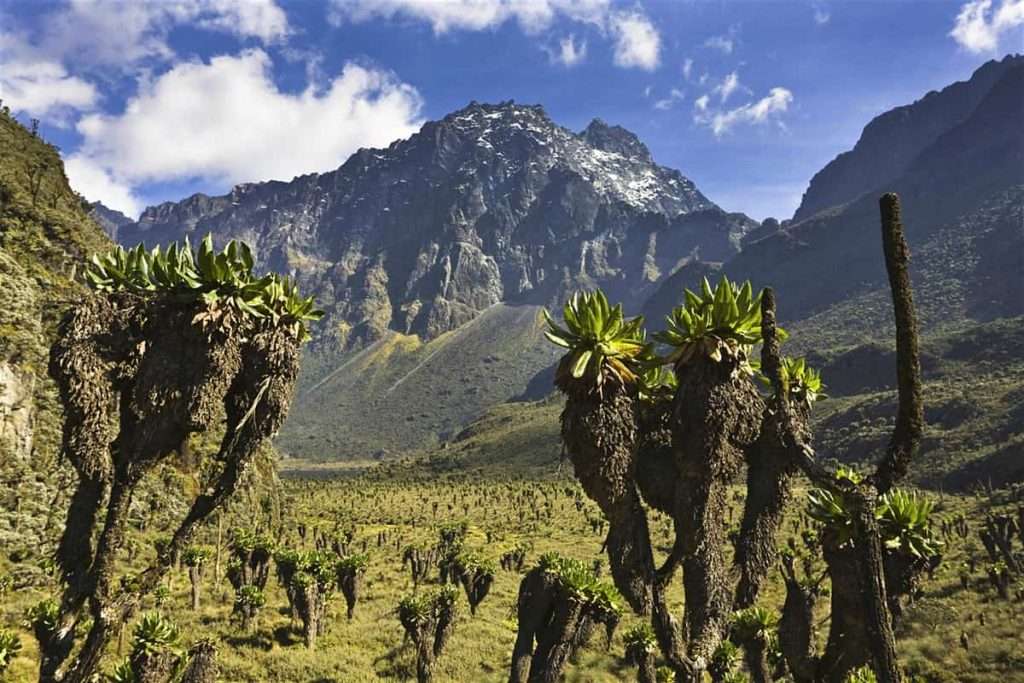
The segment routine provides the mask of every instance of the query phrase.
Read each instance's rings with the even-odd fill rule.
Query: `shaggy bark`
[[[71,634],[86,602],[93,623],[75,662],[62,680],[77,683],[88,679],[97,671],[104,647],[123,619],[135,608],[141,596],[154,588],[186,546],[197,526],[234,491],[240,474],[258,448],[278,428],[286,413],[298,366],[298,341],[291,331],[222,308],[208,327],[197,322],[197,316],[211,312],[202,304],[127,295],[92,296],[64,318],[51,354],[50,370],[65,408],[64,451],[88,489],[78,496],[80,517],[65,530],[59,561],[66,581],[61,613],[62,633]],[[224,410],[227,430],[217,457],[223,470],[197,498],[157,563],[139,575],[139,592],[121,591],[114,580],[113,562],[125,538],[128,511],[136,485],[158,463],[176,451],[189,434],[209,429]],[[101,523],[95,482],[110,489]],[[118,429],[115,439],[108,439],[115,406]],[[95,549],[89,545],[93,527],[101,525]],[[41,672],[41,680],[60,678],[58,671]],[[51,661],[68,657],[56,651],[43,653]]]
[[[337,582],[346,602],[347,610],[347,619],[351,620],[354,614],[354,610],[357,603],[362,582],[363,570],[352,567],[339,568]]]
[[[295,587],[295,605],[299,616],[303,623],[303,634],[306,647],[310,650],[315,650],[317,637],[325,632],[326,626],[326,610],[328,594],[328,590],[314,579],[304,585]]]
[[[535,639],[546,623],[555,599],[554,585],[542,568],[538,567],[527,572],[520,584],[517,602],[518,631],[513,649],[510,678],[510,683],[526,683],[531,667]]]
[[[640,651],[633,651],[627,648],[626,655],[627,662],[637,667],[637,677],[638,683],[657,683],[656,661],[653,653],[644,650]]]
[[[428,683],[432,679],[434,666],[437,658],[441,655],[454,630],[457,613],[455,603],[446,601],[440,598],[435,598],[429,614],[417,617],[400,613],[400,620],[407,634],[416,648],[417,657],[416,668],[418,683]]]
[[[475,615],[477,607],[488,594],[493,583],[494,578],[493,574],[479,569],[475,570],[465,570],[459,567],[458,578],[466,594],[470,609],[471,615]]]
[[[199,611],[200,605],[201,583],[204,565],[200,564],[189,566],[188,570],[191,587],[191,607],[192,611]]]
[[[805,586],[796,575],[792,557],[784,557],[782,563],[782,568],[786,591],[786,596],[779,624],[779,645],[795,683],[814,683],[818,664],[815,649],[815,635],[813,623],[814,610],[819,594],[817,585]]]
[[[203,640],[192,646],[188,652],[189,660],[181,674],[180,683],[215,683],[219,673],[219,669],[216,663],[216,646],[210,640]]]
[[[555,683],[561,680],[565,665],[589,639],[591,629],[598,624],[605,624],[609,640],[618,622],[612,615],[602,613],[568,594],[555,577],[540,566],[528,571],[521,582],[517,606],[519,628],[513,652],[509,683]]]
[[[562,438],[576,475],[588,496],[598,504],[609,523],[607,547],[611,572],[616,586],[636,612],[649,615],[651,608],[650,580],[654,573],[653,555],[651,551],[647,521],[635,484],[638,431],[637,399],[620,387],[606,386],[603,398],[593,393],[574,392],[567,401],[561,419]]]
[[[636,484],[645,502],[651,507],[663,513],[671,516],[675,509],[675,489],[679,476],[672,449],[672,401],[664,398],[641,401],[639,408],[640,439],[637,453]]]
[[[779,413],[772,404],[766,411],[757,441],[748,452],[747,465],[747,493],[739,537],[736,546],[735,564],[740,568],[740,578],[736,592],[735,609],[740,610],[754,605],[762,585],[778,558],[777,543],[777,532],[789,500],[792,480],[798,470],[798,464],[785,444],[784,427],[779,418]],[[794,406],[793,422],[800,431],[800,436],[805,443],[810,443],[809,412],[805,405]]]
[[[731,615],[733,594],[725,553],[728,521],[726,512],[728,487],[741,465],[745,452],[757,438],[764,404],[750,380],[726,357],[720,363],[700,356],[678,373],[679,385],[674,402],[673,443],[676,465],[682,476],[677,484],[675,520],[683,540],[683,573],[686,607],[686,626],[689,659],[704,667],[725,635]]]

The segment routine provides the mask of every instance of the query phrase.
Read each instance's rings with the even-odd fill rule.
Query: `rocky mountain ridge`
[[[842,153],[813,176],[793,219],[796,223],[822,210],[854,200],[866,193],[877,191],[906,173],[920,154],[940,137],[963,122],[975,111],[997,82],[1024,62],[1023,55],[1009,55],[999,61],[989,61],[977,69],[968,80],[954,83],[937,92],[931,91],[914,103],[894,108],[874,118],[864,129],[854,148]]]
[[[816,175],[795,221],[757,223],[714,206],[680,173],[654,165],[649,150],[630,132],[597,119],[579,134],[554,125],[540,107],[471,104],[384,150],[361,150],[336,171],[282,182],[245,184],[220,197],[197,196],[151,208],[120,234],[123,242],[168,240],[212,231],[220,241],[236,236],[255,244],[263,263],[301,278],[332,314],[308,360],[293,413],[277,444],[284,452],[319,459],[380,457],[447,442],[468,422],[503,401],[541,397],[550,387],[549,369],[556,356],[539,332],[538,307],[557,303],[569,289],[599,286],[657,328],[684,288],[719,272],[775,287],[786,324],[794,334],[789,352],[807,353],[837,379],[837,394],[853,397],[889,389],[888,355],[865,351],[890,324],[877,225],[877,193],[895,189],[903,198],[921,316],[927,335],[957,335],[975,324],[1024,314],[1024,245],[1024,144],[1018,121],[1023,120],[1024,64],[1018,56],[984,64],[970,79],[879,117],[867,125],[859,144]]]
[[[119,242],[159,243],[212,232],[217,242],[240,237],[254,246],[260,266],[296,276],[329,313],[320,335],[321,345],[337,350],[356,348],[379,339],[388,330],[429,340],[456,329],[497,303],[547,304],[573,287],[598,285],[637,306],[659,281],[690,257],[721,260],[737,252],[743,236],[758,224],[740,214],[728,214],[711,202],[682,173],[654,164],[648,149],[630,131],[595,120],[579,135],[553,123],[541,107],[505,102],[493,105],[473,103],[383,150],[360,150],[335,171],[298,177],[291,181],[242,184],[220,198],[200,195],[147,209],[136,223],[118,227]]]

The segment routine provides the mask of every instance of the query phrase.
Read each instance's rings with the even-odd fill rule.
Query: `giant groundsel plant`
[[[610,307],[601,291],[572,295],[563,312],[565,328],[548,317],[550,340],[566,349],[555,382],[567,395],[561,430],[565,450],[587,495],[595,500],[609,521],[607,548],[615,586],[634,612],[649,617],[652,637],[631,634],[631,658],[646,680],[655,666],[650,651],[653,643],[677,682],[698,683],[708,671],[721,675],[720,654],[739,644],[755,681],[769,680],[767,650],[777,644],[796,683],[840,683],[864,665],[885,683],[901,680],[895,659],[893,620],[899,617],[901,597],[911,594],[920,571],[938,560],[939,545],[929,530],[930,505],[916,495],[892,487],[905,474],[921,438],[922,408],[916,322],[907,267],[908,255],[895,194],[880,199],[884,255],[896,318],[899,407],[892,442],[869,477],[827,471],[814,455],[809,415],[824,388],[820,373],[801,358],[785,359],[779,349],[787,334],[776,323],[775,293],[722,277],[714,287],[705,278],[698,292],[687,290],[655,339],[668,349],[656,360],[638,317],[627,321],[620,306]],[[811,480],[810,515],[821,531],[804,539],[808,548],[823,554],[832,595],[830,634],[824,653],[815,652],[812,619],[821,579],[797,579],[793,553],[782,558],[788,594],[780,619],[757,603],[764,580],[780,560],[776,536],[797,475],[801,473]],[[543,622],[525,608],[548,590],[541,567],[525,577],[520,588],[520,635],[514,651],[511,681],[523,681],[529,649]],[[662,566],[655,567],[647,518],[640,498],[672,519],[676,538]],[[747,472],[745,503],[739,532],[730,534],[727,510],[731,484],[745,466]],[[685,597],[681,626],[669,609],[666,590],[681,567]],[[544,661],[563,666],[565,660],[533,657],[529,680],[555,680],[561,672]],[[737,572],[732,572],[724,549],[733,537]],[[759,370],[770,390],[766,397],[755,388],[753,378]],[[668,381],[659,364],[671,366],[675,381]],[[760,363],[750,357],[760,344]]]
[[[300,345],[309,335],[306,325],[321,315],[291,281],[275,275],[256,276],[251,250],[235,241],[218,253],[208,237],[194,251],[187,242],[162,249],[118,249],[94,259],[85,276],[93,293],[64,317],[51,351],[50,366],[64,409],[62,451],[79,474],[56,557],[64,587],[54,628],[40,633],[41,679],[80,683],[95,677],[110,636],[136,609],[142,596],[158,585],[175,559],[182,556],[198,526],[232,494],[259,449],[279,428],[287,413],[298,370]],[[222,427],[224,431],[207,476],[169,542],[161,547],[157,560],[129,583],[119,582],[114,561],[126,539],[129,510],[138,485],[155,467],[183,448],[190,436]],[[80,647],[75,641],[79,626],[89,631]],[[206,647],[204,657],[212,658],[213,650]]]

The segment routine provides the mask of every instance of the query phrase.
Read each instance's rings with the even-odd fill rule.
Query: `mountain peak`
[[[651,156],[649,150],[634,133],[618,125],[610,125],[599,118],[595,118],[590,123],[580,134],[581,138],[591,146],[604,151],[620,154],[628,158],[637,158],[647,161],[651,161]]]
[[[530,120],[545,126],[554,126],[543,107],[539,105],[518,104],[512,99],[494,103],[482,103],[472,99],[464,108],[451,112],[438,123],[458,126],[462,128],[482,126],[486,127],[499,123],[509,123],[518,119],[523,120]]]
[[[431,339],[467,323],[496,303],[545,304],[571,287],[600,286],[628,304],[638,302],[647,290],[689,253],[722,260],[736,251],[749,222],[724,213],[678,171],[653,164],[646,147],[630,131],[597,120],[578,134],[552,121],[541,106],[518,104],[511,100],[492,104],[472,102],[384,149],[361,149],[333,172],[296,177],[289,182],[246,183],[219,197],[200,195],[146,209],[138,222],[117,231],[124,244],[169,242],[188,234],[212,233],[219,244],[235,237],[254,245],[259,266],[291,274],[314,293],[328,314],[324,338],[341,349],[373,341],[390,331]]]

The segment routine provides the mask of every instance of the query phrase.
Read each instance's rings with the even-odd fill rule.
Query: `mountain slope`
[[[155,243],[212,233],[216,242],[239,237],[254,246],[261,267],[293,274],[327,312],[304,366],[300,397],[278,444],[288,452],[309,457],[361,457],[407,449],[442,440],[489,407],[527,392],[530,378],[554,360],[538,334],[537,308],[561,299],[573,288],[601,286],[616,298],[637,307],[672,271],[693,258],[724,259],[738,252],[743,236],[758,225],[742,214],[730,214],[713,204],[681,173],[655,164],[646,146],[627,130],[595,120],[578,134],[554,124],[540,107],[504,103],[491,105],[473,103],[384,150],[360,150],[335,171],[278,182],[242,184],[223,197],[196,196],[146,209],[138,222],[117,227],[121,244]],[[499,346],[505,363],[496,364],[478,338]],[[451,388],[459,377],[481,379],[482,386]],[[415,379],[382,391],[415,367]]]
[[[842,343],[842,337],[866,340],[891,328],[885,302],[887,295],[878,219],[877,195],[890,190],[901,195],[919,309],[925,329],[1022,313],[1024,245],[1021,222],[1024,201],[1024,97],[1024,58],[1007,68],[969,116],[925,145],[899,178],[852,202],[823,210],[808,219],[786,225],[773,234],[746,245],[743,251],[723,266],[729,276],[772,285],[778,293],[782,318],[791,321],[814,321],[806,327],[806,342],[826,348]],[[661,320],[686,286],[691,287],[716,265],[692,263],[671,276],[643,310],[651,320]],[[977,73],[989,74],[985,66]]]
[[[284,453],[328,460],[380,458],[413,448],[425,448],[448,440],[486,409],[524,393],[532,377],[557,359],[557,350],[543,338],[539,306],[496,304],[460,328],[423,343],[418,337],[391,332],[357,352],[346,354],[341,362],[324,362],[323,358],[310,357],[289,418],[275,444]]]
[[[914,104],[898,107],[875,118],[865,128],[854,148],[841,154],[813,177],[794,216],[794,221],[800,221],[824,209],[852,201],[869,192],[874,192],[904,174],[921,152],[939,137],[964,121],[974,111],[996,83],[1009,71],[1024,62],[1024,57],[1012,54],[1001,61],[990,61],[978,69],[968,81],[955,83],[937,92],[930,92]]]
[[[62,419],[55,389],[47,374],[49,345],[61,315],[85,290],[74,278],[89,255],[111,245],[102,231],[87,215],[88,204],[69,187],[57,149],[28,131],[4,110],[0,112],[0,480],[5,484],[0,492],[0,546],[9,551],[40,543],[42,528],[54,506],[59,479],[69,476],[68,467],[61,467],[58,455]]]
[[[111,239],[116,241],[118,237],[118,232],[121,227],[127,225],[134,223],[132,219],[117,210],[111,209],[100,202],[93,202],[90,206],[90,210],[89,215],[104,231]]]

